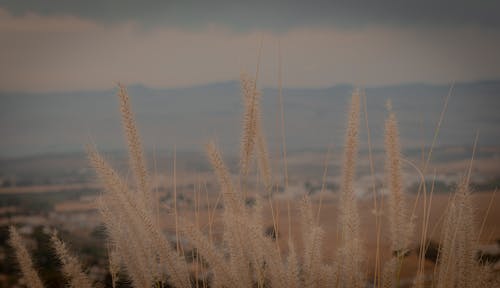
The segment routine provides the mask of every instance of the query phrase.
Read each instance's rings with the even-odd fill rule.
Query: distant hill
[[[48,153],[81,152],[85,143],[92,141],[102,150],[120,150],[124,148],[118,104],[114,90],[35,94],[31,93],[0,93],[0,158]],[[235,153],[239,147],[240,127],[242,105],[238,82],[233,81],[176,89],[154,89],[138,85],[129,86],[129,90],[142,137],[146,147],[160,150],[171,149],[175,144],[180,151],[200,151],[207,139],[216,138],[225,153]],[[287,144],[290,150],[324,149],[331,141],[338,147],[342,146],[347,106],[352,85],[338,85],[329,88],[319,89],[284,89],[284,102],[286,125]],[[390,98],[400,121],[402,141],[406,148],[419,147],[423,143],[429,145],[449,87],[445,85],[407,84],[395,86],[370,87],[366,89],[369,120],[375,148],[381,147],[386,101]],[[480,130],[480,144],[485,145],[500,145],[500,81],[485,81],[470,83],[459,83],[455,86],[441,130],[438,145],[471,145],[476,131]],[[276,149],[278,111],[278,90],[274,88],[263,88],[263,113],[267,136],[271,150]],[[364,139],[365,135],[363,128],[360,136]]]

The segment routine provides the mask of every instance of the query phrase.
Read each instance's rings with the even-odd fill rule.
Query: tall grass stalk
[[[384,287],[395,287],[399,286],[399,274],[404,256],[408,251],[413,232],[413,226],[410,218],[407,212],[408,211],[405,194],[403,190],[403,182],[401,168],[401,150],[399,140],[399,134],[397,120],[389,102],[388,105],[389,115],[385,123],[385,142],[386,164],[386,175],[389,190],[388,201],[388,219],[390,235],[390,249],[394,256],[384,265],[383,278],[383,283]]]
[[[344,150],[344,154],[339,207],[339,225],[341,230],[340,247],[338,251],[339,273],[339,283],[340,287],[362,287],[365,278],[362,266],[364,257],[363,248],[360,232],[360,223],[356,192],[354,188],[355,170],[358,145],[359,116],[360,106],[360,95],[359,90],[355,90],[352,94],[348,117],[347,129]]]

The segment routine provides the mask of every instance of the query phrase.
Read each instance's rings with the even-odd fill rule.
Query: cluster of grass
[[[360,231],[361,221],[354,185],[361,109],[365,108],[365,119],[367,123],[365,96],[356,89],[352,94],[347,123],[339,201],[339,243],[333,263],[325,264],[323,247],[324,231],[319,222],[319,211],[314,211],[309,197],[305,195],[298,205],[300,210],[302,246],[298,249],[297,240],[289,234],[286,254],[280,247],[277,241],[265,233],[263,210],[268,204],[274,219],[275,209],[271,193],[276,185],[273,180],[261,119],[259,103],[260,96],[255,79],[243,74],[241,82],[244,106],[243,126],[240,153],[239,178],[234,181],[215,142],[207,143],[206,152],[219,185],[224,208],[222,218],[224,229],[221,241],[214,240],[212,229],[205,231],[194,221],[178,215],[175,200],[170,214],[175,221],[175,246],[160,228],[158,204],[152,192],[152,186],[126,88],[119,85],[119,95],[123,127],[128,145],[132,184],[115,171],[93,146],[88,146],[88,157],[105,189],[98,202],[108,239],[109,270],[114,287],[119,279],[127,281],[136,287],[365,287],[371,283],[374,287],[400,287],[400,273],[403,260],[414,239],[420,238],[419,266],[412,287],[492,287],[500,284],[489,266],[481,266],[474,258],[480,232],[476,230],[469,188],[470,169],[458,187],[445,213],[438,266],[433,273],[425,274],[424,266],[432,191],[428,191],[423,175],[420,189],[425,203],[422,223],[415,223],[411,203],[407,203],[402,183],[401,168],[403,162],[414,165],[401,157],[397,119],[389,104],[385,130],[386,166],[386,185],[389,191],[386,205],[381,205],[382,199],[374,186],[374,216],[377,228],[377,245],[373,277],[368,277],[365,260],[371,251],[366,251]],[[61,269],[70,287],[90,287],[94,285],[76,258],[54,232],[51,238],[54,250],[61,262]],[[15,251],[23,277],[28,287],[44,287],[15,227],[10,228],[10,242]],[[246,205],[248,175],[254,162],[258,167],[261,193],[255,195],[254,205]],[[380,246],[382,225],[388,225],[390,246],[393,253],[389,259],[382,261]],[[194,249],[195,256],[188,262],[181,244],[188,242]],[[282,184],[287,188],[286,147],[283,147],[284,179]],[[415,225],[422,225],[422,235],[416,235]]]

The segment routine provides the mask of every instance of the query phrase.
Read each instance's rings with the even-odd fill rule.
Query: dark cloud
[[[492,0],[471,1],[467,0],[444,0],[438,1],[428,0],[412,1],[390,0],[370,1],[348,0],[282,1],[264,1],[260,0],[248,1],[196,1],[188,0],[172,1],[158,0],[144,1],[122,0],[22,0],[20,1],[5,1],[0,5],[15,15],[21,15],[28,12],[33,12],[44,15],[71,15],[107,23],[134,20],[148,27],[160,25],[188,28],[199,28],[211,23],[224,25],[236,30],[266,29],[276,31],[281,31],[296,27],[325,26],[333,26],[347,28],[363,27],[369,25],[404,26],[423,26],[427,27],[448,26],[476,26],[496,29],[500,28],[500,1]]]

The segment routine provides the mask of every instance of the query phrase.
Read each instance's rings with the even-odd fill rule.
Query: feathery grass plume
[[[395,114],[392,110],[392,105],[388,102],[389,115],[385,122],[385,139],[386,161],[386,177],[388,185],[390,191],[388,199],[389,208],[388,215],[390,226],[390,234],[391,248],[392,252],[400,253],[404,254],[409,247],[413,232],[413,227],[408,211],[405,194],[403,190],[401,167],[401,152],[397,119]]]
[[[278,229],[276,219],[273,217],[273,227],[276,238],[274,239],[268,235],[263,235],[264,227],[263,215],[264,199],[261,194],[257,194],[255,204],[252,213],[249,217],[252,217],[248,220],[249,226],[248,233],[256,235],[252,239],[252,247],[249,247],[250,251],[254,251],[253,264],[252,264],[256,269],[258,284],[261,283],[265,284],[268,282],[274,287],[290,287],[287,274],[288,269],[283,261],[282,263],[281,253],[278,241]],[[268,199],[270,203],[271,213],[273,213],[272,199]]]
[[[302,234],[304,245],[301,274],[301,287],[331,287],[335,283],[337,278],[336,269],[337,269],[336,265],[327,265],[322,263],[323,248],[324,230],[319,225],[317,220],[314,216],[312,206],[309,197],[305,195],[300,206],[301,218]]]
[[[236,194],[230,175],[223,161],[219,151],[217,148],[215,143],[212,141],[206,145],[206,150],[207,156],[211,164],[216,176],[220,186],[221,186],[224,204],[224,212],[237,213],[243,212],[243,208],[241,196]]]
[[[196,247],[200,254],[208,263],[213,274],[213,287],[237,287],[239,282],[238,277],[239,276],[234,274],[229,264],[226,260],[223,253],[219,252],[217,248],[198,228],[186,219],[180,217],[179,221],[181,225],[180,228],[187,240],[190,241],[193,246]]]
[[[256,86],[256,79],[253,79],[243,72],[240,77],[241,79],[241,88],[242,90],[244,107],[242,136],[241,140],[240,163],[240,172],[241,176],[246,177],[248,173],[250,163],[255,147],[257,150],[257,159],[259,170],[267,191],[271,188],[271,174],[269,161],[269,157],[261,121],[260,102],[261,95]]]
[[[252,286],[255,278],[257,282],[263,282],[264,271],[261,266],[266,262],[266,269],[274,272],[268,273],[271,283],[282,283],[285,275],[281,261],[275,245],[271,240],[263,235],[261,223],[252,221],[259,218],[255,213],[260,213],[258,208],[253,215],[244,206],[240,195],[235,192],[230,176],[214,143],[210,142],[207,146],[207,153],[221,187],[225,209],[223,213],[224,231],[223,237],[229,253],[229,262],[233,273],[239,277],[239,286]],[[282,287],[283,285],[276,284],[275,287]]]
[[[38,274],[33,266],[32,260],[25,246],[21,237],[14,226],[10,226],[9,231],[9,245],[13,248],[15,253],[16,259],[19,264],[20,269],[28,287],[35,288],[44,288],[43,284]]]
[[[254,197],[255,197],[254,203],[249,212],[250,221],[261,231],[264,231],[264,218],[263,220],[264,212],[264,198],[257,192]]]
[[[250,264],[249,254],[245,247],[247,239],[243,235],[243,228],[239,223],[239,218],[245,218],[246,212],[241,195],[236,193],[229,173],[214,142],[209,142],[206,147],[207,155],[221,187],[222,191],[222,197],[224,205],[223,219],[224,227],[223,239],[228,249],[230,259],[229,260],[231,268],[235,274],[239,275],[240,279],[241,285],[251,286],[253,281],[249,264]]]
[[[122,122],[128,144],[130,164],[139,193],[130,193],[128,188],[120,178],[95,150],[89,152],[89,157],[91,162],[108,191],[110,201],[104,201],[113,214],[120,215],[129,225],[119,231],[121,235],[115,235],[115,241],[120,237],[127,236],[133,240],[129,243],[123,244],[118,247],[138,248],[138,251],[129,251],[128,254],[134,255],[141,260],[135,265],[147,270],[140,274],[140,283],[145,286],[151,286],[150,282],[164,281],[163,269],[168,270],[169,282],[178,287],[190,287],[190,280],[187,265],[184,260],[169,245],[156,221],[153,221],[154,207],[151,199],[149,179],[140,141],[127,92],[124,86],[119,85],[119,93]]]
[[[116,245],[127,272],[135,286],[140,287],[151,287],[154,278],[153,269],[150,260],[155,258],[152,251],[152,246],[149,242],[150,238],[140,220],[137,216],[138,204],[127,186],[113,169],[98,153],[95,149],[95,147],[87,147],[89,160],[101,182],[103,183],[106,193],[100,197],[100,209],[103,222],[106,226],[109,238],[112,244]],[[121,224],[127,223],[128,225]]]
[[[324,230],[318,223],[318,219],[314,217],[311,202],[308,196],[305,195],[300,206],[301,218],[302,234],[304,245],[301,274],[303,283],[301,283],[303,287],[331,287],[336,281],[336,265],[327,265],[322,263],[323,248]]]
[[[137,237],[129,226],[124,226],[123,219],[127,219],[118,203],[110,195],[104,195],[99,198],[99,208],[102,220],[106,228],[108,240],[114,247],[116,258],[111,254],[109,255],[110,267],[110,274],[114,266],[118,265],[118,270],[122,265],[135,287],[150,287],[152,282],[150,273],[147,273],[145,256],[141,241],[142,237]],[[112,212],[112,210],[117,212]]]
[[[120,275],[119,276],[123,261],[124,263],[123,257],[120,253],[122,249],[119,248],[121,238],[115,239],[113,238],[117,235],[120,235],[122,230],[120,227],[122,224],[123,220],[115,215],[113,215],[103,199],[105,196],[101,195],[101,196],[97,198],[97,207],[100,212],[101,216],[108,238],[108,242],[106,246],[108,257],[108,268],[111,279],[112,287],[115,288]]]
[[[252,249],[253,251],[252,264],[255,270],[257,284],[260,286],[264,285],[266,280],[265,257],[264,247],[258,242],[260,237],[256,237],[252,243],[253,247]],[[263,214],[264,210],[264,200],[262,196],[257,192],[255,196],[255,204],[250,208],[246,208],[249,210],[248,217],[248,223],[253,226],[257,234],[263,234],[264,228]]]
[[[287,257],[286,283],[286,287],[292,288],[296,288],[300,287],[300,275],[298,257],[295,247],[292,240],[290,239],[289,238],[288,245],[288,249],[289,251]]]
[[[309,196],[307,195],[303,195],[299,208],[301,219],[301,223],[302,233],[304,244],[307,243],[308,235],[313,226],[317,226],[317,224],[313,215],[311,202]]]
[[[141,248],[138,243],[137,239],[131,238],[130,235],[131,234],[130,229],[124,228],[120,235],[121,238],[116,240],[109,240],[117,242],[116,249],[119,255],[119,259],[121,264],[124,268],[125,273],[129,278],[134,287],[143,288],[151,287],[153,281],[151,275],[146,267],[145,261],[143,255],[140,254]]]
[[[130,225],[126,226],[130,229],[129,237],[137,239],[140,246],[142,255],[144,255],[146,263],[149,267],[153,266],[148,272],[149,278],[154,279],[155,281],[159,280],[155,267],[159,265],[160,269],[166,269],[168,274],[168,281],[178,287],[189,287],[190,283],[187,265],[182,257],[171,247],[155,221],[151,217],[151,215],[147,213],[135,203],[133,198],[129,197],[131,193],[125,193],[127,187],[122,183],[120,187],[120,178],[116,178],[111,182],[118,183],[113,187],[109,187],[112,189],[110,194],[112,201],[107,202],[112,205],[116,203],[121,206],[115,206],[116,208],[111,210],[115,213],[123,213],[124,220]],[[105,170],[104,175],[108,174],[117,177],[117,174],[108,166],[102,166],[107,163],[101,161],[101,168]],[[158,258],[158,263],[152,263],[150,262]]]
[[[304,283],[304,287],[319,287],[321,282],[321,270],[323,266],[322,261],[322,244],[324,237],[324,231],[318,226],[313,226],[310,230],[308,242],[305,246],[304,255],[303,271]]]
[[[246,75],[242,73],[242,90],[244,97],[245,110],[244,114],[241,156],[240,175],[243,176],[243,181],[246,181],[250,161],[253,154],[252,150],[256,149],[258,169],[264,184],[265,190],[269,193],[272,187],[269,159],[265,138],[261,121],[260,104],[260,94],[256,87],[256,80],[250,78]],[[248,254],[248,259],[251,263],[255,280],[259,287],[264,285],[266,280],[265,257],[263,241],[268,241],[262,237],[263,226],[262,217],[262,203],[261,194],[256,195],[256,204],[253,210],[242,215],[243,218],[249,218],[245,221],[253,230],[238,228],[245,239],[250,239],[249,244],[252,247],[245,247],[246,251],[253,251]],[[271,282],[283,284],[283,278],[276,282],[276,275],[271,274]],[[280,259],[278,250],[277,257]],[[230,223],[227,228],[231,227]],[[271,210],[273,210],[271,202]],[[278,273],[283,275],[283,272]]]
[[[149,177],[146,168],[146,164],[143,153],[141,142],[134,117],[131,108],[129,96],[127,90],[124,85],[118,84],[119,89],[118,94],[120,101],[120,107],[122,119],[122,123],[128,145],[130,166],[133,172],[134,177],[138,192],[142,196],[138,199],[146,206],[148,210],[153,211],[153,204],[150,192],[150,188]]]
[[[241,229],[244,241],[245,241],[243,253],[247,260],[244,260],[249,264],[252,276],[256,285],[260,287],[270,286],[271,287],[286,287],[286,272],[276,245],[270,238],[265,236],[261,228],[249,221],[249,218],[237,217],[235,222]]]
[[[382,274],[382,287],[387,288],[394,288],[399,287],[399,279],[398,275],[400,270],[401,264],[401,259],[398,257],[391,257],[390,259],[386,261],[383,265]]]
[[[130,99],[125,86],[118,84],[118,95],[120,102],[120,108],[122,119],[122,124],[129,152],[129,163],[134,176],[137,192],[132,194],[136,201],[143,211],[143,212],[153,216],[156,211],[155,211],[150,192],[151,184],[150,186],[148,173],[146,169],[146,162],[143,154],[141,142],[130,103]],[[145,250],[149,250],[147,254],[155,254],[151,250],[151,243],[146,243],[152,239],[145,239],[139,242],[145,243],[146,247]],[[154,258],[147,256],[146,258],[149,266],[153,267],[157,266],[154,262]],[[155,279],[160,278],[158,268],[152,269]]]
[[[257,130],[257,120],[259,117],[259,104],[260,94],[256,89],[256,85],[255,80],[250,78],[247,74],[243,73],[241,75],[241,86],[244,102],[243,127],[242,132],[240,154],[240,172],[241,176],[246,177],[248,173],[250,163],[256,142]]]
[[[390,191],[388,198],[388,217],[390,237],[390,248],[397,261],[392,259],[384,265],[382,277],[384,287],[394,287],[398,286],[399,278],[399,272],[403,261],[403,257],[408,249],[413,232],[413,227],[408,212],[406,200],[403,189],[401,166],[401,152],[397,119],[395,114],[392,110],[392,106],[389,100],[387,106],[389,115],[385,122],[385,135],[386,173],[387,185]]]
[[[252,273],[257,286],[262,287],[267,286],[268,281],[271,287],[284,287],[285,283],[285,272],[283,263],[281,259],[277,245],[273,242],[272,238],[265,235],[262,226],[252,221],[251,215],[250,216],[236,218],[235,224],[241,228],[242,237],[246,242],[243,248]]]
[[[56,230],[51,234],[51,241],[55,251],[62,265],[62,271],[65,276],[69,281],[69,287],[80,288],[92,288],[92,281],[88,277],[81,269],[81,265],[76,257],[70,254],[64,242],[58,238]]]
[[[123,246],[130,247],[135,244],[139,251],[129,251],[128,253],[137,257],[138,262],[141,258],[145,264],[141,265],[136,265],[143,269],[148,268],[145,272],[140,274],[144,279],[140,282],[146,285],[153,280],[158,280],[157,266],[167,270],[169,278],[168,281],[177,287],[189,287],[190,283],[187,265],[182,257],[174,251],[165,238],[157,224],[151,217],[151,214],[144,210],[144,206],[138,205],[126,186],[117,174],[101,156],[94,149],[90,148],[88,153],[90,161],[104,185],[107,191],[104,203],[110,207],[111,215],[120,215],[128,225],[123,227],[125,235],[127,241],[131,241],[131,245],[127,244]],[[119,239],[124,235],[115,235],[115,240]],[[158,258],[158,263],[153,262]]]
[[[312,212],[312,207],[308,196],[304,195],[303,199],[300,206],[302,231],[304,243],[302,273],[303,275],[304,287],[317,287],[319,283],[320,278],[322,247],[322,243],[324,236],[324,231],[316,222]]]
[[[108,255],[108,263],[109,273],[111,277],[111,279],[112,287],[115,288],[119,277],[120,265],[120,257],[119,250],[115,247],[111,248],[109,244],[107,247]]]
[[[437,279],[437,288],[452,287],[476,287],[476,280],[478,276],[478,265],[475,261],[474,257],[475,245],[475,235],[474,212],[467,180],[465,179],[460,184],[446,212],[443,226],[442,243],[441,252],[439,257],[440,263]]]
[[[234,274],[238,275],[239,281],[239,285],[243,287],[250,287],[254,284],[251,264],[252,262],[251,248],[249,246],[250,239],[247,238],[244,231],[245,227],[246,221],[242,221],[243,216],[241,214],[229,213],[224,212],[223,221],[224,225],[223,240],[225,245],[226,245],[229,256],[229,264]]]
[[[357,205],[357,198],[355,194],[354,187],[355,167],[357,154],[360,101],[360,96],[359,91],[357,88],[352,94],[349,112],[344,152],[342,175],[339,215],[339,226],[341,230],[340,245],[338,250],[339,278],[339,287],[362,287],[364,284],[364,273],[362,269],[363,253],[362,242],[360,238],[360,222],[359,213]]]
[[[286,283],[286,270],[280,256],[278,248],[271,238],[265,236],[261,228],[251,222],[248,218],[238,217],[236,220],[236,224],[242,227],[242,232],[247,242],[245,246],[245,253],[250,264],[257,281],[260,274],[258,273],[264,273],[271,287],[287,287]],[[266,286],[267,281],[263,284]],[[256,285],[260,285],[258,281]]]

